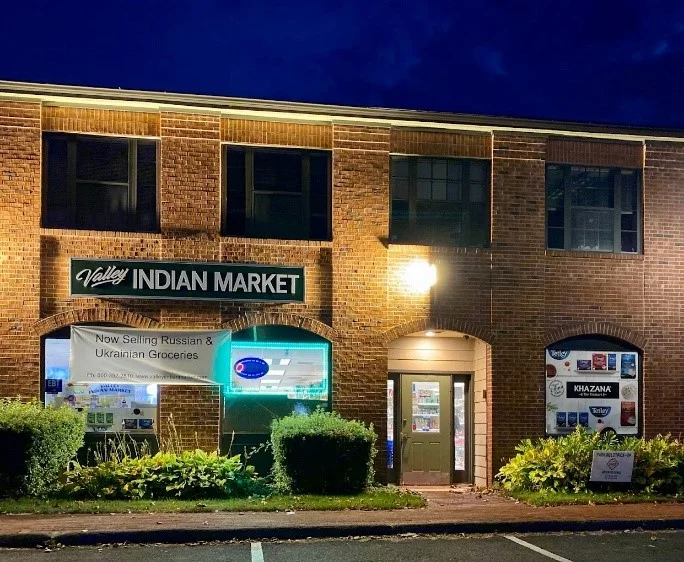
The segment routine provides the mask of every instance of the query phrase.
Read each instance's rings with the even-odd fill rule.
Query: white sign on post
[[[126,328],[73,326],[71,330],[70,369],[70,383],[166,384],[189,384],[196,385],[221,384],[230,374],[231,335],[226,331],[190,331],[144,330]]]
[[[633,451],[604,451],[594,450],[591,471],[590,481],[594,482],[627,483],[631,482],[634,457]]]

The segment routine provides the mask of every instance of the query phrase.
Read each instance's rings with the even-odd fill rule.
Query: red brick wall
[[[682,297],[684,293],[684,219],[684,145],[670,142],[647,142],[646,147],[644,178],[644,330],[648,343],[644,358],[644,421],[647,435],[672,432],[675,436],[684,432],[684,379],[681,375],[680,367],[684,334],[684,313]]]
[[[544,434],[544,347],[555,338],[592,332],[617,335],[644,349],[645,428],[647,433],[684,431],[684,414],[679,398],[684,394],[677,368],[682,331],[681,271],[684,146],[673,142],[648,142],[644,172],[644,256],[615,256],[545,250],[545,162],[549,161],[612,166],[641,166],[644,150],[641,144],[497,132],[493,135],[420,131],[346,125],[274,123],[180,113],[151,113],[48,107],[42,109],[43,128],[62,131],[146,135],[159,138],[161,232],[149,234],[40,229],[40,145],[41,107],[37,104],[2,102],[0,106],[0,203],[2,207],[0,263],[0,395],[39,396],[39,335],[75,322],[114,322],[138,327],[242,329],[252,325],[279,323],[307,328],[333,341],[333,406],[344,415],[372,422],[384,441],[387,344],[393,338],[433,326],[466,332],[491,344],[487,351],[488,481],[520,439]],[[220,236],[221,142],[313,147],[333,150],[333,242],[259,240]],[[69,299],[67,281],[68,263],[71,256],[143,259],[170,259],[303,265],[307,268],[306,303],[269,304]],[[390,208],[389,153],[492,158],[491,247],[486,249],[440,248],[388,245]],[[220,430],[220,397],[216,389],[164,386],[160,399],[162,422],[171,414],[186,446],[216,447]],[[419,257],[438,264],[439,280],[431,295],[407,294],[400,278],[405,264]],[[383,446],[377,463],[381,476],[385,462]],[[162,434],[168,436],[169,424],[162,423]]]
[[[39,319],[40,257],[40,243],[38,234],[40,217],[40,155],[41,151],[40,132],[40,105],[31,103],[8,102],[0,101],[0,245],[0,382],[0,394],[14,396],[36,396],[39,391],[39,380],[36,376],[25,377],[24,373],[34,373],[38,371],[39,357],[39,341],[32,333],[32,325]]]

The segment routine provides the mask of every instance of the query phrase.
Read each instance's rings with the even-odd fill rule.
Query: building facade
[[[147,406],[146,421],[122,428],[164,435],[173,429],[187,447],[218,448],[233,439],[246,443],[264,438],[273,416],[318,403],[350,417],[373,423],[379,435],[378,476],[407,483],[471,482],[487,486],[521,439],[564,433],[578,425],[625,434],[681,433],[684,429],[684,382],[677,369],[684,330],[681,301],[684,259],[684,133],[390,110],[379,110],[0,82],[0,395],[52,400],[66,389],[54,386],[73,326],[115,326],[141,330],[225,330],[237,341],[311,342],[329,346],[321,381],[329,391],[312,401],[293,394],[271,403],[227,394],[222,385],[162,385],[131,391],[136,409],[117,396],[104,402],[114,416],[91,419],[92,428],[113,430]],[[75,258],[153,262],[294,266],[305,268],[305,295],[301,302],[116,298],[74,295],[70,287],[70,263]],[[425,283],[436,270],[436,284]]]

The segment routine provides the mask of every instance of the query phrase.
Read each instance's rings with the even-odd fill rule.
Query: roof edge
[[[585,122],[564,121],[431,111],[334,105],[303,102],[290,102],[198,94],[191,94],[40,83],[0,80],[0,93],[39,96],[55,96],[76,99],[184,106],[221,111],[249,111],[312,115],[333,118],[337,117],[392,121],[399,121],[496,128],[535,130],[552,133],[556,131],[642,137],[657,137],[677,139],[684,139],[684,129],[674,129],[658,127],[642,127]]]

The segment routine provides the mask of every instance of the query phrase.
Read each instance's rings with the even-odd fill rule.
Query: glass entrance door
[[[453,450],[453,476],[452,481],[456,483],[464,483],[471,482],[472,476],[471,464],[472,454],[472,422],[470,418],[472,410],[470,404],[469,381],[467,377],[457,377],[453,379]]]

